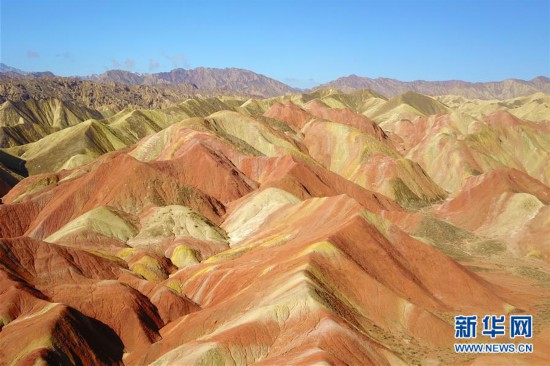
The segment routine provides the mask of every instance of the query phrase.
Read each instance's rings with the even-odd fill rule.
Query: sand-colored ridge
[[[83,231],[92,231],[98,234],[117,240],[124,243],[138,234],[137,228],[130,222],[118,215],[116,211],[105,206],[100,206],[84,214],[73,220],[51,235],[44,239],[44,241],[54,243],[60,241],[66,241],[68,237],[76,237],[80,240],[84,239],[83,234],[86,235]]]
[[[403,94],[392,98],[377,108],[364,112],[368,117],[378,122],[383,122],[389,120],[397,119],[402,115],[429,116],[427,115],[443,114],[448,112],[449,108],[437,100],[424,95],[412,92],[407,92]]]
[[[126,242],[132,247],[157,246],[161,241],[168,240],[175,240],[182,238],[189,237],[204,241],[226,242],[226,234],[207,219],[197,212],[185,206],[169,205],[170,206],[156,207],[149,209],[141,215],[140,229],[135,235]]]
[[[266,220],[270,214],[274,212],[284,205],[293,204],[300,201],[297,197],[281,189],[275,188],[267,188],[256,193],[252,193],[253,197],[245,197],[246,200],[238,207],[229,212],[221,226],[228,232],[230,244],[237,243],[246,237]]]

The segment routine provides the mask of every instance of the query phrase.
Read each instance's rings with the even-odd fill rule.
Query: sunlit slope
[[[237,365],[336,364],[384,365],[547,364],[550,341],[548,306],[550,198],[548,122],[524,120],[505,111],[474,114],[426,96],[408,94],[388,100],[367,90],[349,94],[332,89],[265,99],[196,98],[162,110],[124,109],[117,114],[84,120],[52,132],[34,142],[11,147],[7,150],[24,158],[12,167],[29,170],[30,176],[9,187],[0,204],[0,363],[149,364],[233,364]],[[533,314],[535,353],[493,356],[461,355],[453,351],[455,314]],[[373,110],[380,110],[383,121],[368,117]]]
[[[0,106],[0,147],[6,147],[23,144],[35,141],[51,133],[92,118],[100,119],[104,116],[98,111],[84,107],[76,103],[72,102],[61,101],[57,99],[49,98],[51,99],[35,100],[31,99],[19,102],[13,102],[7,101]]]
[[[301,131],[304,136],[304,143],[310,156],[327,168],[352,181],[366,188],[383,194],[394,199],[403,205],[418,207],[430,202],[441,200],[447,194],[424,173],[419,165],[405,158],[396,150],[386,134],[373,122],[364,116],[345,109],[332,109],[314,100],[305,105],[303,110],[289,102],[273,106],[265,115],[280,120]]]
[[[550,152],[550,132],[545,122],[530,122],[517,119],[505,111],[498,111],[481,120],[458,112],[440,116],[434,116],[397,121],[382,126],[402,139],[406,157],[420,164],[433,179],[437,183],[448,191],[457,191],[467,178],[502,167],[514,168],[523,171],[546,184],[550,183],[548,160]]]
[[[67,128],[49,135],[36,142],[11,148],[6,150],[8,152],[19,157],[27,162],[26,166],[31,174],[56,171],[64,167],[73,167],[91,161],[104,153],[120,149],[127,145],[116,136],[111,129],[100,122],[93,120],[88,120],[70,128]]]
[[[162,130],[172,124],[186,118],[198,116],[206,116],[219,110],[231,108],[219,98],[208,98],[206,99],[189,99],[174,107],[163,110],[149,110],[127,109],[105,119],[89,119],[83,122],[76,119],[71,120],[73,124],[60,125],[54,130],[44,129],[39,135],[36,142],[22,144],[6,149],[6,152],[19,157],[27,162],[26,166],[30,174],[59,171],[59,169],[75,167],[90,162],[102,154],[120,149],[133,144],[142,138]]]
[[[529,96],[503,100],[488,100],[468,99],[461,96],[447,96],[435,97],[441,102],[456,110],[478,117],[490,114],[499,110],[505,110],[519,118],[532,121],[550,120],[550,95],[542,93],[537,93]]]
[[[331,89],[316,91],[310,94],[299,94],[262,100],[230,98],[226,97],[189,99],[175,106],[161,110],[125,109],[104,119],[99,112],[82,107],[76,104],[53,99],[15,103],[7,102],[1,107],[5,115],[3,121],[5,146],[23,145],[44,138],[53,133],[58,133],[55,139],[46,139],[43,144],[31,145],[19,148],[13,148],[8,151],[29,161],[30,174],[56,170],[63,166],[70,167],[88,162],[105,152],[120,148],[120,144],[109,148],[111,137],[95,136],[96,132],[90,132],[86,135],[87,128],[76,126],[87,119],[94,118],[87,122],[96,126],[95,130],[101,130],[103,135],[113,135],[125,145],[129,146],[144,137],[159,131],[174,123],[190,117],[207,117],[219,111],[235,111],[242,115],[258,119],[261,114],[268,117],[275,106],[281,103],[288,106],[290,101],[295,105],[306,110],[313,117],[330,120],[356,127],[367,126],[370,122],[362,123],[358,115],[349,114],[350,111],[371,117],[378,122],[394,123],[403,120],[434,114],[442,114],[450,111],[449,107],[431,98],[413,93],[407,93],[389,100],[371,91],[363,90],[348,94]],[[531,97],[503,102],[502,109],[514,105],[516,111],[524,110],[524,115],[541,118],[545,115],[545,94],[538,94]],[[451,97],[441,97],[442,102],[448,99],[450,106],[455,106],[464,118],[459,119],[479,118],[480,113],[457,106]],[[58,139],[61,149],[49,147]],[[65,149],[71,138],[76,146]],[[56,158],[45,157],[52,151],[56,151]],[[297,126],[301,128],[308,121],[303,120]],[[82,144],[81,140],[90,138],[88,143]],[[67,128],[75,130],[59,133]],[[270,121],[259,120],[265,124]],[[42,149],[47,144],[49,149]],[[104,124],[107,128],[97,125]],[[55,163],[48,163],[53,159]]]
[[[502,311],[512,299],[501,299],[485,281],[470,276],[467,271],[432,248],[409,238],[389,227],[382,233],[372,224],[356,202],[343,195],[329,198],[316,198],[297,203],[287,201],[271,214],[268,220],[247,238],[235,244],[232,249],[212,257],[197,267],[190,267],[172,276],[184,293],[203,306],[203,310],[179,319],[162,331],[163,338],[148,350],[129,356],[133,362],[163,364],[219,361],[242,364],[260,361],[266,364],[288,364],[317,361],[374,364],[408,363],[438,358],[449,364],[459,360],[452,352],[441,353],[441,346],[452,340],[451,332],[446,331],[451,325],[444,314],[482,308],[492,304],[485,311]],[[458,278],[470,287],[448,287],[451,278]],[[228,216],[230,221],[248,207],[242,206]],[[401,258],[412,256],[417,260],[404,263]],[[296,331],[305,335],[299,338],[292,336]],[[402,344],[406,339],[408,344],[405,351]],[[434,335],[449,333],[447,338]],[[240,278],[239,282],[230,281],[236,276]],[[258,298],[258,291],[267,294]],[[406,240],[407,245],[396,244]],[[429,263],[439,263],[436,268]],[[330,217],[330,224],[323,217]],[[252,333],[261,328],[260,334]],[[189,329],[197,329],[190,335]]]
[[[449,108],[440,102],[430,97],[412,92],[409,92],[392,98],[377,107],[371,108],[364,112],[368,117],[378,122],[383,122],[389,120],[393,120],[397,119],[401,116],[426,116],[430,115],[443,114],[448,112]]]
[[[433,209],[436,215],[460,228],[488,237],[511,243],[507,249],[515,255],[523,257],[528,255],[543,258],[550,258],[550,239],[547,226],[550,201],[550,188],[524,173],[514,169],[497,169],[490,172],[468,179],[460,192],[440,206]],[[504,251],[504,247],[494,247],[498,251]]]

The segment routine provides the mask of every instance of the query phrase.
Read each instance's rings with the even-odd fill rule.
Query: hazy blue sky
[[[405,80],[436,80],[459,79],[471,81],[500,80],[511,77],[529,79],[539,75],[550,76],[550,0],[487,0],[315,1],[282,0],[250,1],[183,1],[1,0],[1,62],[28,71],[49,70],[60,75],[77,75],[100,73],[107,69],[124,69],[140,72],[166,71],[176,67],[235,67],[253,70],[295,86],[305,87],[352,74],[373,77],[387,77]]]

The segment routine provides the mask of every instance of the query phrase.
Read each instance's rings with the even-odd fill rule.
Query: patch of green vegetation
[[[215,133],[220,137],[224,139],[236,148],[240,152],[252,156],[264,156],[264,154],[259,151],[249,144],[243,140],[235,136],[228,133],[217,125],[215,121],[206,120],[207,128]]]
[[[188,214],[189,217],[195,221],[201,221],[205,223],[219,234],[224,240],[228,240],[228,234],[223,229],[219,227],[211,221],[211,220],[204,216],[200,213],[194,210],[191,210]],[[196,254],[200,256],[200,253],[196,253]]]
[[[395,200],[397,202],[404,207],[409,209],[416,210],[420,209],[428,205],[428,202],[424,201],[413,192],[400,178],[396,178],[391,180],[391,186],[393,189]]]
[[[506,249],[506,245],[502,242],[498,240],[490,239],[488,240],[480,241],[473,244],[471,246],[472,251],[476,254],[484,256],[489,256],[504,252]]]
[[[458,247],[451,244],[435,244],[435,247],[448,256],[458,261],[463,262],[472,261],[472,258],[470,254],[464,250]]]
[[[201,357],[196,360],[194,364],[196,366],[222,366],[226,364],[224,355],[222,351],[217,348],[213,348],[204,353]]]
[[[470,174],[473,176],[478,176],[484,173],[482,173],[482,172],[476,169],[471,169]]]
[[[180,186],[177,191],[178,197],[178,202],[181,202],[188,206],[184,203],[188,203],[198,197],[198,195],[194,188],[193,188],[189,186]]]
[[[234,136],[229,134],[222,130],[216,132],[218,135],[226,140],[236,147],[238,151],[242,152],[248,155],[257,156],[263,156],[265,155],[246,142]]]
[[[186,206],[191,208],[196,207],[196,201],[200,201],[208,204],[217,213],[221,215],[225,214],[225,208],[222,203],[212,198],[208,198],[200,195],[198,191],[192,187],[188,186],[179,186],[177,189],[177,204],[180,205]],[[201,215],[209,225],[215,227],[215,226],[212,222]]]
[[[294,130],[284,123],[275,119],[267,117],[260,115],[256,115],[254,116],[253,116],[256,120],[265,124],[272,128],[280,131],[284,133],[296,134]]]
[[[441,244],[460,243],[467,241],[471,241],[476,239],[475,235],[470,233],[451,224],[433,217],[425,217],[422,221],[418,230],[413,235],[426,238],[437,244],[437,243]]]
[[[487,268],[473,265],[465,265],[464,267],[474,272],[490,272],[491,270]]]
[[[159,190],[163,189],[160,183],[160,180],[156,179],[151,182],[151,187],[148,192],[148,197],[151,203],[156,206],[166,206],[166,202],[159,191]]]
[[[386,220],[380,216],[372,212],[366,210],[362,210],[361,212],[363,217],[371,224],[375,226],[378,231],[385,237],[388,238],[388,231],[391,226],[391,223],[390,223]]]
[[[360,158],[360,161],[363,162],[369,159],[371,155],[378,153],[382,153],[390,157],[398,159],[402,158],[396,151],[390,148],[379,141],[375,138],[371,136],[361,132],[352,127],[344,125],[340,125],[333,123],[332,127],[333,126],[337,128],[341,131],[350,131],[351,133],[355,133],[355,136],[359,136],[363,143],[361,145],[362,150]],[[353,135],[352,138],[356,138]]]
[[[432,217],[426,217],[421,223],[419,228],[413,235],[430,243],[445,254],[459,261],[468,261],[472,260],[471,255],[464,249],[465,243],[476,239],[476,236],[466,231],[456,227],[448,223]]]
[[[27,193],[30,193],[38,190],[44,187],[57,184],[59,180],[59,178],[55,175],[51,175],[40,179],[31,185],[27,191]]]
[[[524,277],[550,283],[550,274],[547,273],[531,267],[521,266],[516,269],[515,272]]]

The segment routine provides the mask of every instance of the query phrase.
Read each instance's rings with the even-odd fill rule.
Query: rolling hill
[[[0,107],[0,126],[5,130],[0,162],[0,364],[166,365],[177,364],[287,365],[291,364],[423,365],[546,364],[550,357],[550,287],[550,158],[550,104],[545,93],[495,102],[454,96],[432,97],[409,91],[389,99],[368,89],[346,93],[331,88],[319,90],[260,99],[243,96],[193,96],[158,109],[122,107],[127,95],[121,94],[121,108],[112,111],[54,98],[3,103]],[[490,355],[454,353],[454,316],[464,314],[532,314],[534,353]],[[483,342],[501,342],[484,336]]]

